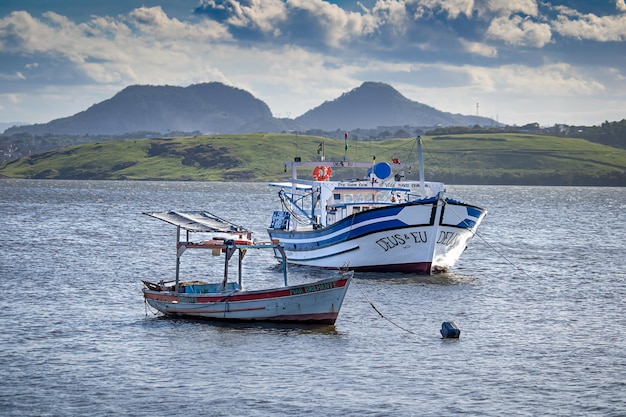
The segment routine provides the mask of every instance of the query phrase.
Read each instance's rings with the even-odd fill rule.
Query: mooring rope
[[[476,230],[473,234],[474,236],[478,236],[485,244],[499,256],[503,259],[511,266],[525,275],[525,276],[534,280],[535,278],[530,275],[530,274],[510,260],[503,254],[499,251],[492,245]],[[430,151],[431,150],[426,148],[425,144],[422,144],[424,151],[428,154],[430,158],[434,161],[435,159],[433,155]],[[461,195],[462,193],[452,185],[452,187],[457,195]],[[452,212],[458,216],[458,214],[454,211]],[[444,200],[444,204],[448,203]]]
[[[382,313],[373,303],[367,296],[360,287],[361,286],[356,286],[360,289],[359,290],[365,299],[370,305],[377,314],[382,318],[386,320],[393,325],[398,328],[411,334],[415,334],[414,332],[406,328],[401,326],[395,322],[384,315]]]
[[[158,316],[159,314],[158,310],[156,311],[152,310],[151,306],[149,304],[145,298],[144,297],[145,315],[147,318],[148,316],[148,312],[149,310],[151,314],[155,316]]]
[[[499,251],[492,245],[480,234],[476,231],[474,236],[477,236],[492,250],[499,256],[505,260],[508,264],[517,270],[522,273],[528,278],[533,279],[531,280],[535,280],[537,279],[530,275],[527,271],[520,267],[510,260],[503,254]]]

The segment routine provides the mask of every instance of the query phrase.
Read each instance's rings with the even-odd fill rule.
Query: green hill
[[[0,176],[11,178],[149,180],[269,181],[288,177],[283,162],[299,157],[304,161],[319,160],[318,147],[321,141],[325,142],[326,160],[340,160],[344,154],[344,141],[326,138],[291,134],[258,134],[202,136],[167,139],[144,139],[115,141],[80,145],[34,155],[0,165]],[[426,179],[454,184],[594,185],[605,186],[626,186],[626,150],[601,145],[578,139],[536,135],[512,134],[469,134],[423,137]],[[348,141],[347,160],[366,160],[388,161],[394,156],[404,162],[417,159],[415,139],[392,139],[384,141]],[[417,178],[417,166],[415,166],[408,178]],[[307,177],[308,172],[302,171],[302,178]]]

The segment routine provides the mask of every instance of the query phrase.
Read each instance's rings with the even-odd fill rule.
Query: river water
[[[335,326],[313,327],[214,324],[156,317],[144,306],[141,281],[173,278],[175,228],[140,213],[172,209],[203,209],[254,229],[257,238],[265,239],[272,211],[280,208],[276,195],[263,183],[61,181],[0,180],[0,320],[0,416],[169,416],[305,416],[585,415],[626,416],[626,188],[447,186],[450,195],[486,208],[489,212],[475,239],[451,273],[435,276],[356,274]],[[280,283],[280,272],[269,254],[248,255],[245,271],[248,287]],[[442,322],[451,320],[462,329],[459,340],[442,340],[439,332]],[[291,267],[292,280],[317,280],[330,272]],[[207,266],[192,259],[189,273],[210,273]]]

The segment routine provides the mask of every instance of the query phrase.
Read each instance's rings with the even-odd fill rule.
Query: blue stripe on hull
[[[303,235],[309,232],[299,232],[282,234],[278,233],[270,232],[270,237],[274,239],[278,238],[282,243],[284,248],[288,250],[312,250],[334,245],[381,231],[388,231],[411,227],[402,222],[397,220],[381,222],[356,228],[352,227],[345,232],[327,239],[321,239],[311,242],[298,242],[297,244],[288,240],[310,239],[309,235]]]
[[[453,200],[449,200],[445,199],[447,204],[442,208],[442,218],[439,223],[446,226],[462,228],[468,229],[472,229],[477,226],[477,222],[485,212],[483,209]],[[443,220],[445,215],[447,206],[453,206],[456,208],[461,208],[465,209],[464,217],[461,221],[453,223],[447,223]]]
[[[362,223],[381,218],[396,216],[405,206],[415,205],[415,203],[407,203],[405,204],[374,209],[356,214],[346,218],[337,223],[325,228],[309,231],[287,231],[279,229],[267,229],[271,239],[279,239],[283,245],[285,249],[302,251],[316,249],[337,244],[381,231],[390,231],[410,227],[433,224],[434,220],[434,214],[436,207],[433,203],[427,203],[432,206],[432,210],[429,223],[417,224],[408,224],[397,219],[383,221],[362,225]],[[289,241],[298,240],[308,240],[316,238],[313,242],[294,243]],[[332,237],[324,238],[324,236],[328,236],[342,230],[346,230],[341,233]]]
[[[302,237],[308,239],[332,234],[346,228],[357,226],[357,228],[360,223],[384,217],[396,216],[407,204],[400,205],[378,208],[358,213],[348,217],[338,222],[324,228],[316,230],[296,232],[294,233],[305,235],[307,235]],[[270,229],[272,233],[276,233],[276,236],[288,236],[291,232],[278,229]]]

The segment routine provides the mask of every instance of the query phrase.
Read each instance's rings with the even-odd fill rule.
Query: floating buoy
[[[332,167],[318,166],[314,169],[313,174],[313,178],[317,181],[325,181],[329,180],[332,174]]]
[[[451,321],[449,322],[444,322],[442,323],[442,327],[440,331],[442,335],[443,338],[459,338],[461,330],[460,329],[456,324],[455,322]]]

